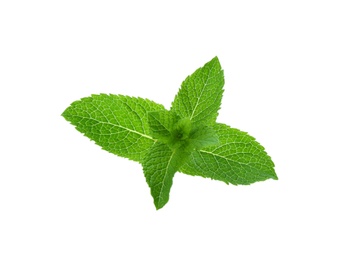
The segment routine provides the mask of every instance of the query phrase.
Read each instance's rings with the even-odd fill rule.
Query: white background
[[[0,202],[0,259],[264,259],[343,259],[342,168],[342,142],[343,32],[342,1],[212,1],[96,1],[4,1],[0,3],[0,113],[1,117]],[[236,186],[176,173],[169,203],[162,210],[156,211],[140,165],[104,151],[79,133],[60,115],[71,102],[94,93],[111,93],[145,97],[169,107],[183,79],[216,55],[222,64],[226,81],[219,121],[248,132],[264,146],[275,162],[279,181],[270,180],[248,186]]]

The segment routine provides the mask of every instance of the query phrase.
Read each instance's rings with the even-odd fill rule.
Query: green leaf
[[[192,75],[188,76],[181,86],[181,87],[172,104],[171,111],[180,116],[180,118],[189,118],[195,127],[204,124],[211,124],[215,122],[217,117],[221,102],[223,92],[224,78],[223,72],[221,66],[217,57],[216,57],[202,67],[196,70]]]
[[[172,113],[166,110],[161,110],[163,111],[153,111],[148,113],[148,119],[150,130],[151,135],[152,137],[165,142],[168,142],[170,138],[172,129],[178,120],[178,118]]]
[[[192,153],[189,160],[181,169],[182,172],[193,176],[198,175],[204,177],[222,181],[226,183],[247,185],[258,181],[262,181],[270,178],[277,179],[274,169],[274,164],[261,145],[252,137],[246,133],[222,124],[215,124],[213,127],[219,137],[220,144],[218,145],[208,147]]]
[[[151,190],[151,194],[153,198],[156,209],[160,209],[167,203],[169,199],[169,195],[172,184],[172,180],[174,175],[177,171],[188,158],[189,154],[184,152],[183,149],[171,150],[168,145],[162,143],[156,142],[151,148],[144,161],[143,162],[143,171],[147,182]]]
[[[149,134],[148,117],[148,112],[152,111],[163,110],[164,107],[152,101],[145,99],[119,95],[111,95],[101,94],[99,95],[93,95],[74,102],[63,112],[62,116],[77,128],[76,129],[95,142],[105,150],[117,155],[128,158],[135,161],[142,162],[145,155],[156,140]]]

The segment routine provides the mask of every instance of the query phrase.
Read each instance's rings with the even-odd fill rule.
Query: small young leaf
[[[184,173],[195,176],[196,175],[222,181],[226,183],[247,185],[259,181],[263,181],[270,178],[277,179],[274,169],[274,164],[261,145],[252,137],[246,133],[230,127],[226,125],[217,123],[213,127],[219,137],[220,144],[215,146],[211,146],[192,153],[189,160],[180,170]]]
[[[148,118],[150,129],[151,136],[159,141],[164,143],[168,145],[170,149],[174,150],[182,146],[186,150],[190,152],[196,149],[199,149],[208,146],[217,144],[219,141],[218,137],[213,129],[209,126],[204,126],[193,128],[191,121],[187,118],[179,120],[177,116],[169,111],[163,110],[161,111],[153,111],[148,113]]]
[[[148,119],[150,130],[151,135],[152,137],[161,141],[168,142],[170,138],[171,134],[171,131],[178,120],[177,116],[170,112],[166,110],[163,110],[159,111],[153,111],[148,113]]]
[[[187,118],[182,118],[184,119],[181,119],[176,122],[171,130],[171,135],[169,143],[172,148],[174,149],[181,146],[185,146],[188,142],[190,134],[192,130],[192,125],[191,121]]]
[[[194,126],[205,124],[211,124],[215,122],[217,117],[221,102],[223,92],[224,80],[224,76],[218,58],[216,57],[202,67],[196,70],[192,75],[188,76],[182,84],[181,87],[172,104],[171,111],[180,116],[180,118],[189,118],[192,122]]]
[[[105,150],[117,155],[128,158],[135,161],[142,162],[145,155],[155,141],[153,137],[149,134],[148,117],[148,112],[153,111],[160,111],[164,109],[163,106],[152,101],[145,99],[119,95],[111,95],[101,94],[99,95],[93,95],[74,102],[63,112],[62,116],[77,128],[76,129],[95,142]]]

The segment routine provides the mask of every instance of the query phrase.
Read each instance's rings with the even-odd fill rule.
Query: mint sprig
[[[217,117],[223,93],[224,77],[219,61],[217,56],[186,78],[174,100],[169,111],[161,105],[147,99],[138,98],[120,95],[104,94],[90,96],[74,102],[61,115],[72,124],[82,133],[104,149],[112,153],[138,162],[142,164],[144,173],[157,209],[162,208],[168,201],[173,178],[176,172],[218,180],[236,185],[241,184],[245,185],[271,178],[277,179],[273,162],[264,149],[255,139],[244,132],[216,122]]]

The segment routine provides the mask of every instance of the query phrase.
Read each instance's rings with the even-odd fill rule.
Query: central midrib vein
[[[106,124],[120,128],[124,129],[128,131],[142,136],[151,140],[156,141],[157,141],[157,140],[148,135],[142,133],[135,130],[133,130],[129,128],[119,125],[108,122],[102,122],[97,120],[99,123]]]
[[[196,110],[198,105],[199,105],[201,97],[207,84],[210,77],[209,75],[211,72],[213,68],[212,66],[209,72],[208,76],[204,85],[199,96],[197,100],[197,102],[195,106],[191,116],[190,119],[192,119]]]
[[[168,161],[165,172],[162,182],[162,186],[160,191],[159,194],[159,198],[162,198],[161,194],[162,194],[165,184],[165,180],[168,173],[169,167],[170,164],[173,157],[175,153],[175,151],[173,151]]]

